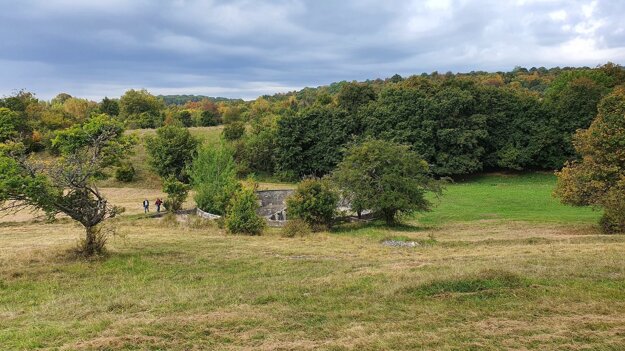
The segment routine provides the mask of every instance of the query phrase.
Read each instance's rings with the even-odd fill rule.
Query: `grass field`
[[[380,223],[342,225],[329,232],[287,240],[271,229],[261,237],[229,236],[216,226],[170,225],[156,219],[127,216],[116,220],[118,235],[109,239],[110,256],[92,261],[76,260],[66,254],[83,232],[77,225],[62,221],[56,224],[7,222],[0,225],[0,349],[93,350],[203,350],[353,350],[431,349],[448,350],[625,350],[625,236],[599,234],[594,223],[600,214],[589,209],[564,207],[551,199],[552,175],[486,176],[452,184],[433,212],[408,219],[403,226],[389,228]],[[413,247],[388,247],[381,242],[388,239],[415,243]]]

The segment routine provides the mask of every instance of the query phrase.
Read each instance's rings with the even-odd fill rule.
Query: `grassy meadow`
[[[33,221],[18,222],[7,219],[0,226],[0,350],[202,350],[399,350],[428,349],[451,350],[625,350],[625,236],[600,234],[594,225],[600,213],[587,209],[562,206],[550,197],[554,176],[542,174],[490,175],[451,184],[432,212],[405,219],[405,225],[389,228],[380,223],[342,225],[330,231],[297,238],[283,238],[275,228],[258,237],[231,236],[212,224],[190,219],[179,224],[129,214],[113,222],[118,234],[108,240],[109,256],[91,261],[77,260],[67,253],[82,235],[81,228],[65,219],[53,224]],[[144,195],[140,189],[118,189],[130,197],[138,204]],[[412,244],[401,248],[382,245],[388,239]]]

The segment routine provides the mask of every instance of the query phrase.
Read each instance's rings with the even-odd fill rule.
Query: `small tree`
[[[556,173],[558,180],[554,195],[560,198],[563,203],[578,206],[596,206],[604,209],[604,214],[600,222],[602,228],[606,233],[625,232],[625,175],[625,109],[625,87],[619,87],[599,103],[599,114],[588,129],[578,131],[574,138],[574,147],[581,156],[581,161],[567,164],[561,171]]]
[[[215,214],[224,215],[231,197],[236,193],[240,186],[236,174],[236,166],[230,149],[223,144],[219,147],[206,146],[201,148],[193,162],[190,174],[195,194],[194,199],[198,207],[203,210]]]
[[[235,234],[260,235],[265,227],[266,224],[263,218],[259,216],[256,211],[259,209],[258,199],[253,188],[243,188],[235,193],[229,204],[225,220],[225,225],[228,231]]]
[[[199,143],[197,139],[193,137],[187,129],[182,127],[172,125],[168,125],[157,129],[157,137],[149,136],[145,138],[145,142],[149,157],[149,163],[157,174],[163,178],[175,177],[177,179],[184,182],[188,181],[187,169],[190,165],[192,161]]]
[[[427,192],[441,193],[442,189],[440,182],[433,179],[430,174],[428,164],[407,146],[383,140],[369,139],[362,143],[351,146],[347,151],[345,157],[333,174],[332,178],[341,190],[344,197],[356,206],[357,210],[368,209],[381,214],[389,226],[395,222],[399,212],[406,213],[430,210],[431,202],[424,197]]]
[[[119,163],[120,159],[128,154],[134,142],[133,138],[124,135],[122,126],[105,115],[99,115],[92,118],[83,125],[78,125],[57,134],[52,143],[61,155],[52,162],[41,161],[25,154],[22,144],[0,144],[0,196],[0,211],[14,211],[25,208],[43,209],[50,217],[62,212],[85,227],[86,235],[81,244],[81,251],[84,255],[89,256],[103,252],[106,238],[100,230],[99,223],[120,213],[123,209],[109,204],[94,183],[97,177],[103,174],[103,170]]]
[[[339,198],[337,193],[333,190],[329,182],[325,180],[310,178],[300,182],[294,194],[287,198],[287,207],[289,216],[301,219],[310,225],[313,229],[318,230],[331,226],[336,210]]]
[[[169,211],[178,211],[182,209],[182,206],[188,195],[189,187],[187,184],[185,184],[174,178],[169,178],[164,180],[163,185],[163,190],[168,196],[165,200],[163,204],[165,208]]]

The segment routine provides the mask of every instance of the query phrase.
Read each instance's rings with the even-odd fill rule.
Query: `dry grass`
[[[625,349],[625,237],[599,235],[590,226],[536,225],[521,223],[484,222],[453,224],[435,228],[373,226],[294,239],[281,238],[276,231],[261,237],[228,236],[216,228],[162,227],[157,219],[123,220],[117,225],[121,235],[109,241],[110,257],[92,262],[69,260],[62,253],[76,241],[82,230],[69,223],[0,226],[0,343],[11,349],[224,349],[228,350],[399,349],[537,349]],[[399,237],[429,244],[411,248],[392,248],[381,245],[379,237]],[[521,284],[490,284],[498,277],[519,277]],[[446,287],[441,293],[427,294],[417,293],[432,286]]]
[[[543,177],[530,176],[528,182],[518,178],[487,178],[472,184],[453,185],[436,211],[401,226],[389,228],[378,222],[342,225],[331,232],[293,238],[281,238],[279,229],[271,229],[261,237],[228,236],[216,226],[191,220],[167,225],[161,220],[141,217],[141,200],[162,195],[158,191],[142,189],[103,189],[113,203],[128,207],[127,215],[114,221],[118,235],[108,240],[109,256],[91,260],[79,260],[67,255],[84,231],[66,219],[49,225],[42,222],[19,222],[21,216],[0,224],[0,349],[87,350],[319,350],[403,350],[426,349],[449,350],[625,350],[625,236],[599,234],[594,224],[597,213],[562,207],[548,198],[550,190]],[[415,242],[413,247],[391,247],[381,244],[385,240]],[[497,213],[490,220],[483,213]]]

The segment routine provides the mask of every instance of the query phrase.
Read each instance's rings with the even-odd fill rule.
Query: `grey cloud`
[[[625,28],[622,22],[625,6],[622,1],[540,0],[494,1],[442,0],[415,1],[331,0],[216,1],[185,0],[169,1],[111,1],[29,0],[17,2],[0,0],[0,77],[0,94],[10,94],[13,89],[25,88],[36,92],[40,97],[49,98],[60,91],[96,98],[121,94],[127,88],[146,88],[163,93],[168,91],[250,98],[262,94],[343,80],[385,77],[397,73],[405,75],[431,71],[504,70],[515,66],[596,65],[610,60],[621,64],[625,59]]]

